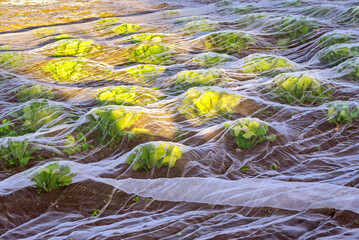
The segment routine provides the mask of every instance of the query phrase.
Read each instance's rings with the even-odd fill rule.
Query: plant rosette
[[[220,65],[224,65],[226,62],[235,60],[235,58],[231,56],[226,54],[222,54],[211,52],[206,52],[208,53],[203,53],[196,55],[193,59],[188,62],[189,64],[198,65],[204,67],[211,67]]]
[[[332,69],[335,73],[339,73],[340,75],[340,77],[345,77],[345,79],[359,80],[359,57],[355,57],[357,58],[351,58],[340,64]]]
[[[41,50],[41,52],[43,52],[48,56],[61,57],[76,56],[87,57],[91,55],[93,53],[101,48],[101,46],[96,44],[94,44],[92,40],[76,39],[62,39],[64,40],[59,40]]]
[[[18,141],[10,138],[0,146],[0,152],[1,160],[0,160],[2,163],[11,167],[16,166],[25,167],[29,161],[30,160],[34,159],[33,153],[41,149],[39,147],[28,141],[28,139],[21,139]]]
[[[37,187],[39,191],[44,190],[45,192],[49,192],[53,190],[58,189],[62,187],[70,185],[72,182],[72,178],[77,175],[75,174],[71,174],[70,171],[70,167],[67,165],[65,165],[57,163],[51,163],[44,167],[39,169],[36,173],[32,178],[31,180],[35,182],[35,186]]]
[[[305,104],[303,105],[311,104],[322,101],[328,99],[331,95],[332,91],[330,86],[322,84],[319,80],[307,74],[303,73],[283,73],[276,76],[267,87],[270,92],[272,93],[282,101],[288,103]]]
[[[167,166],[171,168],[175,165],[176,161],[182,157],[183,150],[187,148],[186,146],[175,143],[165,142],[151,142],[142,144],[134,148],[126,158],[126,163],[132,166],[133,170],[138,171],[136,170],[143,169],[148,170],[154,167],[160,168],[163,166]]]
[[[269,128],[268,124],[256,118],[244,118],[228,123],[224,124],[225,128],[229,129],[229,133],[234,137],[239,149],[247,149],[267,140],[272,141],[276,140],[276,136],[268,134]]]
[[[180,113],[186,115],[187,119],[204,118],[208,119],[220,115],[225,115],[233,113],[233,109],[242,101],[242,97],[236,94],[222,88],[216,87],[203,87],[201,88],[191,88],[185,92],[181,103],[177,109]]]
[[[341,126],[347,124],[352,124],[357,121],[359,120],[359,103],[355,102],[343,101],[337,101],[335,102],[329,103],[327,106],[327,112],[326,114],[330,123],[334,123],[337,125],[337,129]]]
[[[127,68],[124,70],[130,78],[134,80],[134,82],[141,84],[146,84],[150,83],[155,79],[161,76],[166,69],[166,67],[165,66],[161,66],[155,65],[148,64],[144,65],[135,65],[137,66]]]
[[[106,87],[95,90],[95,98],[100,101],[101,104],[106,104],[106,105],[110,104],[123,105],[132,105],[145,106],[156,102],[165,96],[159,91],[154,89],[142,87],[134,86],[116,86],[114,87]]]
[[[209,69],[207,70],[192,70],[182,71],[176,74],[173,78],[176,86],[179,85],[187,87],[205,86],[209,86],[214,85],[218,83],[222,80],[224,72],[220,69]]]
[[[130,49],[128,53],[128,59],[133,62],[137,63],[161,65],[169,65],[173,64],[173,56],[174,50],[173,52],[174,47],[170,45],[151,44],[149,43],[142,43],[133,48]]]
[[[51,99],[55,98],[56,94],[49,88],[39,84],[30,86],[29,85],[22,87],[18,90],[16,94],[18,102],[25,102],[29,101],[33,99]]]
[[[341,44],[336,44],[325,48],[318,52],[315,57],[317,59],[322,63],[330,65],[335,65],[348,59],[348,58],[355,57],[359,57],[359,44],[357,43],[339,43]]]

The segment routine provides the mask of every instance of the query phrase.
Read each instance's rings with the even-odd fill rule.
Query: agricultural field
[[[287,239],[359,239],[359,2],[352,0],[339,1],[331,0],[262,0],[254,1],[208,0],[62,1],[48,1],[8,0],[0,3],[0,239],[74,239]]]

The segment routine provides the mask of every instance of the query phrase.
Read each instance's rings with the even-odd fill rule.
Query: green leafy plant
[[[352,42],[355,39],[351,33],[347,32],[337,32],[333,33],[327,34],[320,38],[319,43],[320,46],[323,47],[328,47],[336,44]]]
[[[202,53],[198,55],[192,59],[191,63],[204,67],[211,67],[219,64],[222,63],[233,60],[233,59],[230,55],[216,53],[210,52],[207,53]]]
[[[162,42],[162,38],[165,36],[163,34],[159,34],[155,33],[155,34],[146,33],[143,33],[139,34],[134,34],[124,38],[123,41],[133,43],[147,42],[152,43],[158,43]]]
[[[337,66],[335,70],[340,73],[344,74],[346,77],[346,78],[350,77],[354,79],[354,80],[359,79],[359,57],[355,57],[357,58],[351,58],[342,63]]]
[[[114,32],[118,34],[122,35],[138,32],[141,26],[137,24],[122,24],[118,26],[113,29]]]
[[[39,84],[31,86],[25,86],[23,87],[16,93],[17,99],[20,102],[25,102],[34,99],[42,99],[40,98],[47,99],[51,99],[55,98],[55,95],[52,90],[43,86]]]
[[[251,4],[247,4],[249,5],[241,6],[233,7],[229,9],[230,13],[235,14],[248,14],[260,9],[259,7]]]
[[[98,20],[95,25],[96,27],[102,29],[100,28],[105,28],[105,27],[114,25],[114,24],[120,20],[120,18],[116,17],[114,18],[106,18]]]
[[[213,31],[218,27],[218,23],[209,21],[204,19],[200,19],[202,20],[195,20],[187,23],[183,26],[182,26],[180,30],[183,31],[190,33],[202,32],[206,32]]]
[[[328,105],[327,117],[328,117],[330,123],[334,123],[338,126],[344,125],[347,124],[351,124],[359,120],[359,104],[355,102],[336,101],[329,104]]]
[[[109,141],[116,142],[120,142],[125,135],[131,138],[136,136],[142,133],[147,133],[146,129],[136,128],[136,124],[137,120],[141,117],[142,113],[137,111],[126,110],[126,108],[118,106],[120,107],[113,107],[109,108],[105,107],[95,109],[89,116],[90,121],[90,125],[95,129],[99,131],[99,142],[104,143]]]
[[[20,112],[22,117],[23,127],[31,131],[36,131],[44,125],[57,120],[64,110],[63,106],[52,103],[46,100],[32,100],[25,104],[22,108]]]
[[[254,119],[244,118],[236,121],[232,124],[225,124],[225,127],[230,128],[229,133],[234,136],[239,149],[247,149],[252,147],[266,140],[274,141],[276,137],[273,135],[268,135],[269,128],[268,130],[268,124],[259,120],[260,119]]]
[[[97,216],[101,211],[100,209],[95,209],[92,214],[93,217]]]
[[[203,16],[191,16],[187,17],[184,17],[176,19],[175,23],[177,24],[191,22],[191,21],[200,20],[206,18]]]
[[[76,82],[85,77],[89,76],[89,74],[84,68],[84,61],[70,58],[71,59],[57,59],[49,61],[43,68],[43,70],[51,76],[54,80],[62,82]]]
[[[10,68],[8,69],[19,67],[21,63],[21,61],[23,57],[21,53],[20,52],[12,51],[11,52],[12,47],[8,45],[6,45],[0,47],[0,66],[4,68]]]
[[[7,119],[3,119],[0,126],[0,136],[18,136],[18,134],[15,129],[15,125],[11,121]]]
[[[314,78],[307,74],[284,73],[275,77],[272,82],[269,86],[271,92],[273,93],[283,101],[290,103],[312,104],[316,102],[322,101],[326,99],[331,95],[332,91],[329,86],[324,85],[318,80]]]
[[[1,161],[7,165],[12,166],[16,166],[25,167],[29,161],[30,160],[35,158],[31,155],[36,151],[40,150],[40,148],[36,146],[32,146],[32,144],[28,142],[28,138],[22,141],[17,141],[10,139],[8,139],[7,143],[0,146],[0,151]]]
[[[342,62],[351,57],[359,57],[359,44],[356,43],[352,44],[347,43],[344,43],[340,44],[336,44],[323,49],[317,53],[317,57],[320,62],[328,64],[333,65],[339,62]]]
[[[98,48],[98,46],[95,47],[92,41],[88,40],[74,39],[70,39],[72,40],[62,40],[60,44],[57,46],[55,55],[58,56],[75,56],[84,55],[90,52],[96,48]]]
[[[182,150],[172,143],[162,142],[151,142],[149,143],[143,144],[136,147],[131,154],[127,156],[126,162],[131,165],[132,163],[132,168],[136,171],[142,168],[148,170],[155,166],[159,168],[167,164],[170,168],[175,165],[176,161],[182,157]]]
[[[218,69],[212,69],[208,70],[196,70],[182,71],[176,74],[175,79],[175,85],[196,86],[208,85],[207,86],[213,85],[221,81],[222,71]]]
[[[255,42],[253,38],[247,33],[241,31],[229,32],[225,31],[227,32],[220,32],[212,33],[208,35],[204,38],[205,47],[209,50],[213,50],[218,52],[235,53],[247,48],[250,46],[255,44]]]
[[[132,202],[136,203],[139,202],[139,196],[137,196],[133,198],[132,201]]]
[[[223,114],[228,114],[232,113],[233,108],[240,103],[242,97],[235,94],[229,93],[224,90],[213,88],[215,89],[207,88],[191,88],[186,92],[181,104],[177,109],[189,119],[192,119],[197,117],[208,118],[217,116]]]
[[[276,164],[272,163],[270,166],[270,169],[275,170],[279,169],[278,168]]]
[[[35,186],[41,191],[42,188],[45,192],[49,192],[53,190],[61,188],[61,187],[70,185],[72,182],[72,178],[76,175],[74,174],[69,174],[70,172],[70,167],[66,165],[59,165],[59,163],[52,163],[43,168],[41,168],[31,180],[35,182]]]
[[[244,58],[243,72],[246,73],[263,73],[268,71],[281,70],[294,70],[296,67],[294,63],[287,59],[282,57],[275,56],[263,54],[253,54]]]
[[[306,41],[305,36],[310,33],[319,28],[318,21],[310,19],[304,16],[299,17],[289,15],[281,18],[279,20],[275,21],[273,25],[275,26],[276,33],[275,35],[280,38],[277,43],[278,45],[283,46],[287,45],[294,40],[299,41],[303,43]]]
[[[170,64],[173,62],[171,61],[172,55],[170,50],[173,48],[170,46],[157,45],[155,44],[154,44],[145,43],[141,44],[136,48],[132,50],[128,56],[131,61],[133,62],[144,63],[160,65],[161,64]]]
[[[72,135],[70,135],[66,137],[66,148],[64,148],[63,152],[67,153],[68,155],[72,155],[73,153],[78,152],[84,151],[88,149],[93,149],[94,147],[94,146],[87,143],[87,139],[86,138],[82,132],[81,132],[76,135],[76,140],[75,137]]]
[[[139,65],[132,67],[128,68],[125,70],[129,75],[131,77],[137,82],[142,83],[142,82],[146,83],[150,82],[154,79],[162,75],[162,74],[166,69],[166,67],[153,65]]]
[[[109,87],[101,88],[96,91],[96,98],[103,104],[131,105],[135,105],[144,106],[155,102],[164,96],[158,91],[150,88],[139,87],[135,86],[117,86],[115,87]]]

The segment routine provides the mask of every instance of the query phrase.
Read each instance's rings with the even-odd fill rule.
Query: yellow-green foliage
[[[203,67],[211,67],[225,62],[230,61],[233,59],[231,56],[224,54],[215,53],[211,52],[206,52],[208,53],[202,53],[197,55],[192,59],[192,63]]]
[[[155,166],[159,168],[167,164],[170,168],[175,165],[176,161],[182,157],[182,151],[176,144],[167,142],[151,142],[149,143],[143,144],[136,147],[128,157],[127,156],[126,162],[131,165],[132,163],[132,168],[136,171],[142,168],[148,170]]]
[[[218,82],[219,82],[222,74],[222,71],[219,69],[212,69],[208,70],[198,70],[182,71],[176,74],[175,79],[175,83],[176,85],[197,86],[206,85],[208,86],[213,85]]]
[[[323,49],[319,52],[318,52],[317,57],[321,63],[334,64],[345,60],[351,57],[359,57],[359,44],[357,43],[351,44],[344,43],[340,44],[336,44]]]
[[[76,82],[85,77],[89,76],[89,73],[83,69],[84,63],[84,61],[76,59],[70,59],[72,58],[68,59],[57,59],[49,61],[43,68],[43,69],[46,73],[50,74],[51,78],[57,81],[62,82]]]
[[[344,74],[347,79],[349,77],[354,79],[355,80],[359,79],[359,57],[355,57],[357,58],[351,58],[340,64],[336,67],[336,70],[340,73]]]
[[[136,65],[138,66],[131,67],[126,69],[126,71],[135,81],[140,83],[143,82],[147,82],[151,81],[156,78],[162,75],[163,71],[167,70],[166,69],[166,67],[153,65]]]
[[[192,119],[197,117],[208,118],[213,117],[224,114],[228,114],[232,113],[233,108],[239,104],[242,98],[242,97],[232,93],[229,93],[223,89],[217,88],[212,88],[207,87],[203,88],[191,88],[186,92],[181,104],[177,109],[189,119]]]
[[[160,45],[143,43],[144,44],[141,44],[136,48],[132,50],[128,56],[129,58],[132,62],[145,63],[160,65],[161,64],[171,64],[172,62],[170,61],[172,57],[171,51],[172,47]]]
[[[141,26],[137,24],[122,24],[118,26],[113,29],[114,32],[121,35],[132,33],[138,32]]]
[[[6,68],[15,68],[20,66],[21,61],[23,57],[21,53],[20,52],[12,51],[10,50],[12,49],[11,46],[7,45],[0,47],[0,66]]]
[[[218,24],[204,19],[200,20],[197,20],[186,23],[182,28],[181,26],[181,30],[184,31],[192,33],[199,32],[203,32],[214,31],[218,26]]]
[[[225,31],[227,32],[220,32],[212,33],[206,36],[205,39],[205,45],[206,49],[211,50],[213,50],[219,52],[223,52],[232,53],[239,52],[243,49],[245,49],[252,45],[256,44],[255,43],[254,39],[247,33],[240,31],[229,32]]]
[[[327,114],[330,123],[334,123],[338,125],[351,124],[359,120],[359,105],[357,102],[337,101],[329,104],[328,105],[328,109]]]
[[[322,85],[320,81],[314,78],[307,74],[284,73],[275,77],[270,87],[271,91],[277,95],[280,99],[289,103],[293,103],[312,104],[315,102],[320,101],[327,99],[330,95],[332,91],[329,90],[329,86]]]
[[[101,103],[106,104],[130,105],[146,106],[147,105],[155,102],[164,96],[158,91],[150,88],[139,87],[135,86],[117,86],[115,87],[107,87],[101,88],[96,91],[96,97]]]
[[[69,40],[64,40],[60,42],[56,49],[56,55],[59,56],[77,56],[86,54],[92,51],[94,48],[92,41],[88,40],[73,39]]]
[[[33,99],[37,99],[41,98],[46,99],[51,99],[55,97],[55,94],[53,93],[51,89],[45,87],[39,84],[31,86],[25,86],[20,89],[17,93],[16,95],[19,102],[25,102]]]
[[[269,140],[273,141],[276,136],[267,134],[268,130],[268,124],[259,120],[259,119],[244,118],[236,121],[232,124],[226,124],[225,127],[230,128],[230,134],[235,137],[238,148],[245,149],[255,146],[255,145],[264,141]]]
[[[122,106],[101,107],[93,110],[89,116],[92,127],[99,131],[99,140],[101,143],[105,143],[109,141],[117,142],[121,140],[124,136],[128,136],[131,138],[136,136],[136,134],[145,133],[148,131],[146,129],[142,129],[136,128],[136,124],[137,120],[141,117],[143,113],[141,112],[128,109]]]
[[[145,42],[154,43],[158,43],[162,42],[162,38],[165,36],[162,34],[158,34],[142,33],[140,34],[134,34],[124,38],[123,41],[134,43]]]
[[[261,73],[272,70],[293,70],[295,69],[295,65],[289,60],[285,58],[281,57],[263,54],[253,54],[244,58],[243,72],[246,73]]]

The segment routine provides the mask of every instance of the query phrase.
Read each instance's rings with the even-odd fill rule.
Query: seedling
[[[175,165],[176,161],[182,157],[182,150],[174,144],[165,142],[163,143],[154,143],[150,142],[150,143],[143,144],[136,147],[131,154],[127,156],[126,162],[131,165],[132,163],[132,168],[136,171],[142,168],[148,170],[155,166],[159,168],[167,164],[170,168]]]
[[[135,203],[139,202],[139,196],[137,196],[133,198],[132,201]]]
[[[268,140],[273,141],[276,139],[276,135],[268,135],[269,128],[268,130],[268,124],[259,120],[260,119],[254,119],[244,118],[236,121],[232,124],[225,124],[225,127],[230,128],[230,134],[235,137],[235,141],[240,149],[247,149],[252,147],[264,141]]]
[[[74,174],[69,174],[70,172],[70,167],[66,165],[59,165],[59,163],[52,163],[43,168],[39,170],[36,174],[31,180],[35,182],[35,186],[39,189],[39,193],[40,192],[42,188],[45,192],[49,192],[56,189],[69,185],[72,183],[72,178],[76,175]]]
[[[93,217],[97,216],[101,211],[100,209],[95,209],[92,214]]]
[[[88,149],[93,149],[94,147],[94,146],[87,143],[87,139],[86,138],[82,132],[81,132],[76,135],[76,138],[72,135],[67,136],[66,141],[66,146],[67,146],[63,151],[69,155],[71,155],[76,152],[79,152],[84,151]]]
[[[279,169],[278,168],[277,165],[273,163],[273,164],[270,165],[270,169],[275,170]]]

